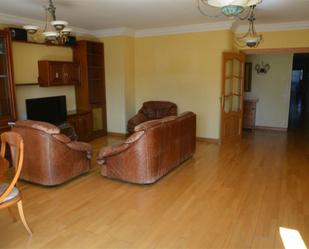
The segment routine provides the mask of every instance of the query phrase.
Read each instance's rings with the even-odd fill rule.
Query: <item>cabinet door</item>
[[[2,51],[0,51],[0,115],[3,116],[9,116],[10,114],[10,102],[9,85],[7,67],[6,54]],[[1,37],[0,39],[0,44],[1,42]]]
[[[255,127],[256,108],[256,103],[254,102],[248,101],[244,101],[244,109],[243,124],[243,128],[252,129],[256,128]]]
[[[92,116],[90,112],[86,114],[84,114],[79,116],[78,123],[79,136],[81,141],[89,141],[91,137],[92,131]]]
[[[49,67],[49,81],[51,85],[60,85],[64,83],[63,69],[63,65],[62,63],[54,62],[50,62]]]
[[[12,69],[12,65],[10,40],[9,31],[0,31],[0,133],[8,128],[8,122],[16,120],[15,99],[15,90],[13,80]]]
[[[64,62],[63,67],[64,83],[67,84],[73,85],[81,83],[80,82],[80,68],[79,63],[65,63]]]

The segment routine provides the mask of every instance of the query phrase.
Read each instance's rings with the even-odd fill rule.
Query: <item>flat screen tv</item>
[[[39,98],[31,99],[26,99],[27,120],[28,119],[32,120],[48,122],[53,124],[58,125],[65,123],[67,119],[67,117],[66,96],[54,96],[52,97]]]

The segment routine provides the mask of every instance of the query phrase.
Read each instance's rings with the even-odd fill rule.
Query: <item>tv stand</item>
[[[73,127],[76,133],[78,140],[87,142],[91,140],[92,138],[92,132],[93,128],[92,119],[92,111],[90,110],[74,110],[72,111],[68,111],[67,116],[67,123]],[[68,132],[70,132],[69,129]]]

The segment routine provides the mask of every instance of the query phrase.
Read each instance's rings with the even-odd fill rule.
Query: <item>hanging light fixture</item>
[[[250,9],[251,6],[256,5],[262,2],[262,0],[197,0],[197,6],[200,12],[204,15],[210,17],[219,17],[220,15],[221,14],[214,15],[210,15],[208,12],[207,7],[213,7],[220,8],[221,12],[221,13],[230,18],[238,17],[243,20],[248,18],[248,13],[243,16],[239,16],[247,10]]]
[[[255,29],[254,25],[254,21],[256,20],[254,12],[254,10],[256,6],[254,5],[250,7],[249,15],[248,19],[249,23],[249,28],[247,32],[243,35],[244,36],[236,37],[235,41],[238,46],[242,47],[246,47],[246,46],[251,48],[258,47],[258,46],[263,39],[263,36],[258,34]]]
[[[43,31],[41,33],[45,38],[45,42],[50,42],[62,44],[66,41],[72,30],[72,29],[67,27],[68,23],[68,22],[61,20],[57,20],[56,15],[56,8],[52,1],[53,0],[49,0],[49,4],[48,6],[44,6],[45,12],[45,27]],[[33,25],[26,25],[22,27],[27,31],[29,35],[35,35],[39,31],[40,27]]]

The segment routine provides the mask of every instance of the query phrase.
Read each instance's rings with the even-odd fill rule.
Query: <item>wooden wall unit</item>
[[[39,73],[38,81],[40,85],[40,86],[47,87],[52,86],[75,85],[80,84],[80,68],[79,63],[68,62],[56,61],[38,61]]]
[[[78,140],[83,141],[90,141],[92,137],[92,112],[90,111],[83,111],[79,110],[77,111],[72,113],[68,113],[67,120],[68,123],[73,126],[77,134],[78,138]]]
[[[11,52],[11,40],[10,33],[6,30],[0,30],[0,133],[4,131],[9,129],[8,124],[9,121],[16,121],[16,112],[15,91],[15,87],[13,75],[12,50]]]
[[[258,101],[259,100],[244,100],[244,106],[243,123],[243,128],[246,129],[255,129],[256,117],[256,105]]]
[[[98,137],[107,134],[106,109],[105,81],[104,58],[104,47],[103,43],[98,42],[84,41],[78,41],[74,49],[74,61],[80,63],[81,73],[81,84],[76,85],[76,101],[77,109],[84,110],[92,110],[92,138]]]

